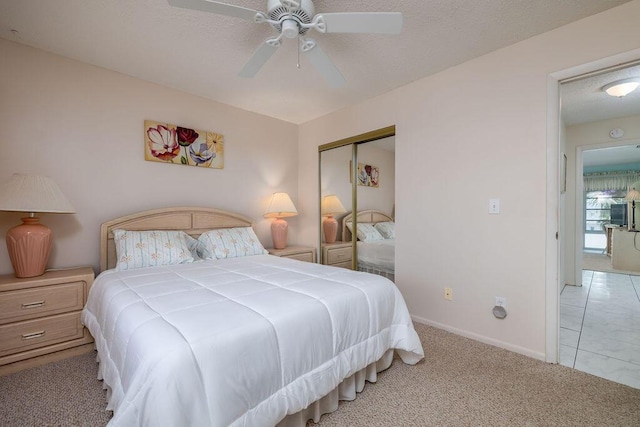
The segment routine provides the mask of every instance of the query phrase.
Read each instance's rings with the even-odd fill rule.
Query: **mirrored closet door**
[[[324,264],[360,270],[380,274],[393,280],[395,271],[395,125],[328,144],[319,147],[320,175],[320,197],[321,219],[320,229],[321,243],[320,260]]]

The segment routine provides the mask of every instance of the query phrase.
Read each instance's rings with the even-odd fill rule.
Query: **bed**
[[[357,242],[357,261],[358,270],[380,275],[389,279],[395,282],[395,242],[394,221],[392,217],[381,211],[377,210],[363,210],[358,212],[357,219],[358,227],[365,226],[369,226],[383,232],[370,239],[362,238],[359,234]],[[342,233],[344,242],[352,239],[351,225],[353,218],[353,211],[342,218]]]
[[[108,409],[114,412],[109,425],[198,426],[304,426],[309,418],[317,422],[322,414],[337,410],[339,399],[354,399],[367,381],[375,382],[377,373],[389,367],[395,352],[406,364],[415,364],[423,358],[423,350],[401,295],[393,283],[379,276],[259,253],[248,255],[121,270],[122,241],[113,237],[127,235],[187,233],[191,240],[214,234],[223,235],[252,227],[251,220],[241,215],[216,209],[179,207],[142,212],[105,222],[101,228],[101,271],[91,289],[81,318],[95,339],[99,365],[98,374],[108,392]]]

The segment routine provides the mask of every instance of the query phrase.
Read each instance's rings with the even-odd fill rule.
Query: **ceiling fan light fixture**
[[[282,35],[287,38],[292,39],[296,38],[298,36],[299,32],[299,28],[297,22],[293,19],[287,19],[282,22]]]
[[[640,78],[629,78],[627,79],[619,80],[606,85],[601,89],[609,95],[616,97],[623,97],[627,95],[637,89],[640,84]]]

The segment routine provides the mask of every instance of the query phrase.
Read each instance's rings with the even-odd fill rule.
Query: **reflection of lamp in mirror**
[[[323,230],[326,243],[334,243],[336,240],[338,225],[338,221],[332,216],[335,214],[345,213],[346,210],[337,196],[333,195],[324,196],[321,202],[321,215],[323,216],[327,215],[323,222]]]
[[[631,201],[632,203],[632,224],[630,230],[631,231],[637,231],[635,225],[635,202],[636,200],[640,200],[640,192],[635,189],[637,188],[633,187],[632,186],[632,190],[629,191],[625,197],[626,202],[627,201]]]
[[[288,224],[283,218],[290,217],[298,215],[297,210],[288,194],[283,192],[273,194],[268,207],[264,215],[265,218],[276,218],[271,225],[271,230],[274,247],[276,249],[282,249],[286,248]]]
[[[30,216],[22,218],[22,224],[15,226],[8,231],[6,237],[6,244],[16,277],[21,278],[40,276],[44,274],[52,245],[52,233],[48,227],[40,223],[36,213],[75,213],[75,210],[63,194],[55,182],[48,177],[42,176],[19,174],[14,174],[9,181],[0,188],[0,210],[7,211],[27,212]]]

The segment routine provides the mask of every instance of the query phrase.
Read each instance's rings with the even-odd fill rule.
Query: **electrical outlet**
[[[452,300],[452,289],[450,288],[444,288],[444,295],[446,300]]]
[[[506,308],[507,302],[507,298],[505,297],[495,297],[495,305],[498,306],[505,308]]]

